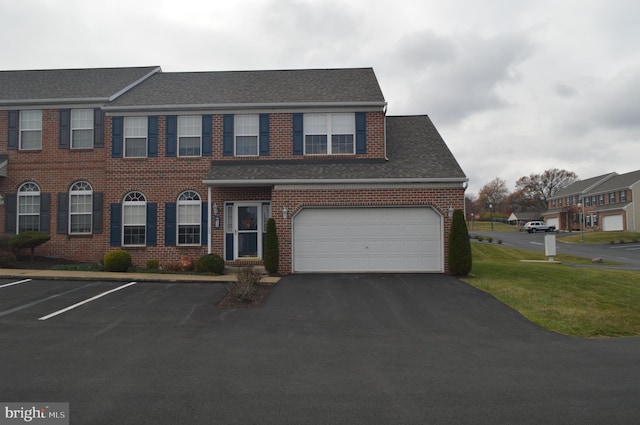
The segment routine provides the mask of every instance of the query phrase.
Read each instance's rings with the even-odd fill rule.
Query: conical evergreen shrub
[[[472,259],[471,246],[468,231],[464,217],[464,212],[461,210],[454,210],[449,239],[449,250],[448,254],[449,274],[456,276],[465,276],[470,273],[472,266]]]
[[[267,273],[277,273],[279,268],[279,244],[275,220],[271,217],[267,222],[267,226],[266,230],[265,239],[264,267]]]

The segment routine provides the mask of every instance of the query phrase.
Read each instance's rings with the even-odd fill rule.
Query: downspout
[[[207,253],[210,254],[212,253],[212,203],[211,205],[212,190],[211,186],[208,186],[208,205],[207,216],[208,224],[207,229],[208,227],[207,242]]]
[[[385,104],[383,108],[384,120],[384,157],[385,161],[389,160],[387,156],[387,121],[386,117],[387,109],[387,105]]]

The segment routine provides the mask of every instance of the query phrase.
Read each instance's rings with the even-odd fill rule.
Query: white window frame
[[[304,138],[303,143],[305,155],[354,155],[356,150],[355,143],[355,113],[305,113],[303,117]],[[334,136],[351,136],[351,144],[352,148],[350,152],[334,152]],[[325,137],[325,152],[316,153],[308,151],[307,144],[307,139],[314,136]],[[345,118],[345,122],[339,122]]]
[[[202,116],[178,116],[177,122],[178,132],[178,157],[198,157],[202,156]],[[182,154],[181,152],[182,138],[187,138],[191,139],[196,138],[198,139],[198,154]]]
[[[69,234],[71,235],[92,234],[93,214],[93,190],[90,184],[84,181],[80,181],[73,184],[69,193],[69,213],[68,224]],[[88,216],[89,218],[89,226],[88,230],[82,231],[73,231],[73,217]],[[89,205],[89,211],[79,211],[78,206],[80,206],[77,202],[81,199],[85,199],[87,196],[90,201],[80,204],[84,206]]]
[[[94,109],[71,109],[71,149],[92,149],[94,141]],[[90,143],[88,146],[78,146],[75,136],[76,132],[91,132]],[[87,114],[84,117],[80,116],[82,114]]]
[[[259,114],[239,114],[234,116],[234,152],[235,156],[259,156]],[[238,153],[238,138],[255,138],[255,153]]]
[[[181,193],[177,200],[176,217],[176,226],[177,236],[176,234],[177,245],[182,246],[197,246],[201,245],[202,239],[202,221],[201,216],[202,212],[202,199],[197,192],[189,190]],[[181,242],[180,232],[181,228],[198,226],[198,242]],[[180,207],[189,207],[193,208],[197,211],[193,220],[190,220],[188,215],[182,214],[181,212],[184,208]]]
[[[37,217],[37,224],[36,228],[25,229],[24,231],[40,231],[40,217],[41,197],[40,199],[41,192],[40,188],[35,182],[27,182],[22,184],[18,190],[17,203],[16,226],[16,233],[20,233],[21,231],[20,221],[21,217]],[[28,212],[24,212],[25,207],[37,207],[37,213],[32,211]],[[27,202],[28,199],[33,202]]]
[[[123,246],[146,246],[147,233],[146,222],[147,203],[146,198],[142,193],[134,191],[127,194],[123,199],[122,216],[122,238]],[[127,243],[126,241],[125,234],[128,227],[142,227],[144,228],[144,243]],[[142,223],[138,222],[127,223],[127,210],[134,209],[141,209],[145,212],[142,215]]]
[[[20,115],[19,122],[20,120],[19,141],[19,150],[42,150],[42,110],[26,110],[20,111]],[[37,147],[24,147],[23,144],[25,133],[39,133],[39,142]]]
[[[623,190],[619,192],[619,194],[620,202],[622,203],[627,201],[627,197],[626,190]]]
[[[144,117],[135,116],[137,117],[124,117],[124,132],[123,157],[128,158],[144,158],[148,156],[148,117],[142,116]],[[127,147],[129,139],[134,140],[144,140],[144,155],[127,155]],[[134,126],[134,123],[139,124]]]

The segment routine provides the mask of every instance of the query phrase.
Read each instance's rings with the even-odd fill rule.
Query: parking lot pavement
[[[223,310],[215,305],[225,292],[225,284],[143,282],[131,285],[44,321],[38,318],[129,283],[107,282],[32,281],[0,288],[0,307],[4,312],[60,294],[66,294],[5,314],[0,320],[0,401],[69,401],[71,423],[92,424],[298,424],[529,424],[638,423],[640,391],[640,338],[582,340],[555,334],[535,326],[490,296],[446,275],[409,275],[294,275],[285,278],[272,290],[261,308]]]

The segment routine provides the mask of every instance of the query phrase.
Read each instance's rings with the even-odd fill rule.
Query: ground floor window
[[[195,191],[186,191],[181,194],[178,199],[177,208],[178,236],[178,245],[199,245],[201,241],[201,198]]]
[[[18,191],[18,233],[30,231],[40,231],[40,187],[35,183],[29,182],[23,184]]]
[[[131,192],[125,196],[123,204],[123,246],[144,246],[146,243],[146,198],[140,192]]]

